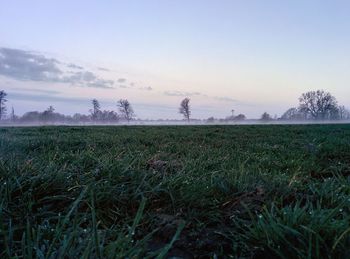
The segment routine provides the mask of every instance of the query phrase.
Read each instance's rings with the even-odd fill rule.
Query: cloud
[[[75,85],[85,86],[89,87],[104,88],[113,88],[114,82],[113,80],[107,80],[99,78],[93,73],[89,71],[83,71],[81,72],[76,72],[69,76],[65,76],[58,81],[58,82],[62,82],[69,83]]]
[[[87,86],[91,87],[104,88],[113,88],[114,82],[113,80],[96,79],[91,82],[87,83]]]
[[[150,86],[146,86],[148,87],[140,87],[137,89],[142,90],[151,91],[154,89]]]
[[[31,89],[25,88],[12,88],[11,90],[19,91],[24,92],[22,91],[27,92],[29,92],[34,93],[32,92],[41,93],[47,94],[54,95],[61,93],[59,91],[49,90],[38,89],[32,88]]]
[[[77,69],[81,70],[84,69],[83,67],[76,65],[72,63],[71,63],[67,65],[68,68]]]
[[[231,102],[239,102],[237,100],[229,97],[222,97],[217,96],[213,97],[213,98],[220,101]]]
[[[101,71],[106,71],[107,72],[112,71],[106,68],[100,67],[96,68]]]
[[[44,81],[56,81],[63,72],[58,66],[59,63],[56,59],[48,58],[42,55],[16,49],[0,48],[0,75],[6,76],[12,78],[19,80]]]
[[[37,94],[17,93],[9,91],[9,98],[13,99],[14,100],[28,101],[43,102],[47,103],[48,102],[58,102],[63,103],[80,104],[84,104],[89,105],[90,100],[81,98],[73,98],[57,96],[45,94],[41,94],[35,95]]]
[[[124,78],[121,78],[117,79],[117,82],[120,83],[125,83],[126,81],[126,79]]]
[[[173,91],[166,91],[162,94],[169,96],[187,97],[200,96],[214,99],[219,101],[230,102],[236,102],[234,103],[240,102],[237,100],[229,97],[213,96],[209,96],[205,94],[198,92],[191,92]]]
[[[44,55],[33,52],[23,50],[6,48],[0,48],[0,75],[1,75],[18,80],[25,81],[47,82],[56,83],[68,83],[74,85],[101,88],[113,88],[114,81],[101,78],[92,72],[83,69],[83,67],[71,63],[63,67],[62,63],[56,59],[44,57]],[[78,69],[83,71],[72,72],[68,73],[63,71],[68,68]]]
[[[171,96],[180,96],[184,97],[199,96],[206,96],[198,92],[189,92],[173,91],[166,91],[165,90],[164,95]]]

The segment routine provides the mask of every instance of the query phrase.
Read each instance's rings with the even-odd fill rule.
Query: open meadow
[[[214,126],[144,126],[40,127],[24,127],[0,128],[0,255],[4,258],[160,258],[167,257],[190,258],[350,258],[350,125],[276,125]]]

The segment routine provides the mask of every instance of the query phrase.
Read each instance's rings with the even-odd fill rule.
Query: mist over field
[[[318,125],[341,124],[349,124],[350,120],[328,121],[275,121],[265,122],[258,120],[247,120],[240,122],[227,122],[223,121],[209,122],[204,120],[202,121],[187,122],[185,121],[174,121],[170,120],[166,121],[160,120],[162,121],[134,121],[127,123],[128,122],[108,123],[78,122],[69,123],[61,122],[60,121],[56,122],[45,123],[41,122],[15,123],[6,123],[1,124],[1,127],[31,127],[54,126],[104,126],[199,126],[203,125],[212,126],[224,125],[228,126],[251,125],[313,125]]]

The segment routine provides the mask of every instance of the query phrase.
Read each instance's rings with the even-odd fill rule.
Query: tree
[[[301,120],[305,119],[305,117],[303,113],[301,112],[296,108],[292,108],[288,109],[282,116],[281,119],[284,120]]]
[[[123,118],[127,120],[128,122],[133,119],[135,115],[133,109],[131,105],[127,99],[120,99],[117,104],[117,105],[119,108],[120,113],[122,114]]]
[[[74,122],[80,122],[78,123],[82,122],[85,123],[90,121],[90,117],[87,115],[83,114],[75,113],[72,118]]]
[[[214,117],[210,117],[207,119],[207,123],[211,123],[215,122],[215,118]]]
[[[11,114],[10,118],[12,122],[15,122],[17,119],[18,118],[15,114],[14,108],[12,107],[11,112]]]
[[[7,93],[3,90],[1,90],[0,93],[0,120],[4,118],[6,114],[6,109],[7,111],[5,104],[7,101],[6,96],[7,98]]]
[[[188,122],[190,119],[191,112],[189,103],[190,101],[190,99],[188,98],[186,98],[182,100],[180,104],[179,113],[183,115],[185,119],[187,119]]]
[[[92,102],[93,109],[91,111],[90,109],[92,119],[93,121],[97,121],[99,118],[100,113],[101,113],[99,101],[97,99],[93,99]]]
[[[322,90],[318,90],[316,91],[312,91],[302,94],[302,95],[299,99],[300,104],[298,109],[302,112],[304,112],[309,115],[314,119],[317,120],[323,120],[325,119],[332,114],[334,114],[335,110],[337,110],[337,102],[336,98],[329,93]]]
[[[101,112],[101,116],[100,117],[101,121],[106,122],[117,122],[119,119],[119,117],[117,113],[113,111],[110,111],[106,110]]]
[[[348,109],[347,110],[345,106],[340,106],[338,107],[339,119],[341,120],[345,120],[350,119],[350,111]]]
[[[31,112],[27,112],[19,119],[23,122],[38,122],[40,117],[41,113],[37,111],[29,111]]]
[[[53,106],[49,106],[44,112],[42,112],[41,116],[43,121],[47,121],[45,122],[49,121],[54,120],[54,112],[55,110]]]
[[[272,120],[272,117],[270,116],[271,115],[266,112],[265,111],[262,115],[260,120],[263,121],[268,121]]]
[[[246,120],[246,116],[244,114],[240,114],[234,117],[235,122],[236,121],[241,121]]]
[[[336,106],[334,107],[328,111],[327,112],[324,119],[334,120],[338,120],[340,119],[340,115],[339,108],[340,107]]]
[[[243,114],[239,114],[236,116],[232,115],[225,118],[224,121],[241,121],[246,119],[246,116]]]

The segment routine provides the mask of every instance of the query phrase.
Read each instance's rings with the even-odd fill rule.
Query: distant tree
[[[43,112],[48,114],[51,115],[53,114],[55,110],[53,106],[50,106]]]
[[[209,117],[207,120],[208,123],[213,123],[215,120],[215,118],[213,117]]]
[[[241,121],[246,120],[246,116],[244,114],[240,114],[234,117],[235,122],[236,121]]]
[[[338,120],[340,119],[340,115],[339,108],[340,107],[336,106],[334,107],[328,111],[326,112],[325,119],[334,120]]]
[[[341,120],[345,120],[350,119],[350,111],[348,109],[347,110],[345,106],[340,106],[338,107],[339,119]]]
[[[228,121],[233,121],[235,117],[232,115],[226,117],[224,117],[226,118],[222,120],[225,121],[227,122]]]
[[[272,117],[270,116],[271,115],[266,112],[265,111],[262,115],[260,120],[263,121],[271,121],[272,119]]]
[[[135,116],[133,109],[131,105],[127,99],[120,99],[117,104],[118,108],[119,106],[119,111],[124,119],[130,122]]]
[[[301,120],[305,119],[305,117],[303,113],[299,110],[298,109],[293,107],[293,108],[288,109],[281,117],[281,120]]]
[[[91,114],[91,117],[93,121],[97,121],[99,118],[99,116],[101,112],[100,107],[101,109],[99,101],[97,99],[93,99],[92,102],[92,106],[94,107],[90,110]]]
[[[33,111],[29,112],[26,112],[20,119],[21,122],[38,122],[40,119],[41,113],[37,111]]]
[[[191,112],[189,103],[190,101],[190,99],[188,98],[186,98],[182,100],[180,104],[179,113],[183,115],[186,120],[189,121],[190,119]]]
[[[18,120],[18,118],[15,114],[14,108],[12,106],[11,113],[11,117],[10,115],[11,122],[14,122]]]
[[[83,122],[85,123],[90,121],[90,117],[87,115],[83,114],[75,113],[72,118],[72,120],[75,122],[79,122],[77,123]]]
[[[7,98],[7,93],[3,90],[1,90],[0,93],[0,120],[4,118],[6,114],[7,109],[6,108],[5,104],[7,101],[6,96]]]
[[[327,117],[334,113],[337,108],[337,102],[336,98],[329,93],[322,90],[318,90],[316,91],[311,91],[303,94],[299,99],[300,104],[299,106],[299,110],[311,116],[312,119],[318,120],[322,120],[327,119]]]
[[[53,106],[49,106],[44,112],[42,112],[41,116],[42,120],[48,122],[46,121],[50,121],[54,120],[54,112],[55,110]]]
[[[102,112],[101,111],[101,116],[100,116],[101,121],[106,122],[117,122],[119,119],[119,117],[117,113],[113,111],[110,111],[106,110]]]
[[[225,118],[224,121],[241,121],[246,119],[246,116],[243,114],[239,114],[236,116],[232,115]]]

